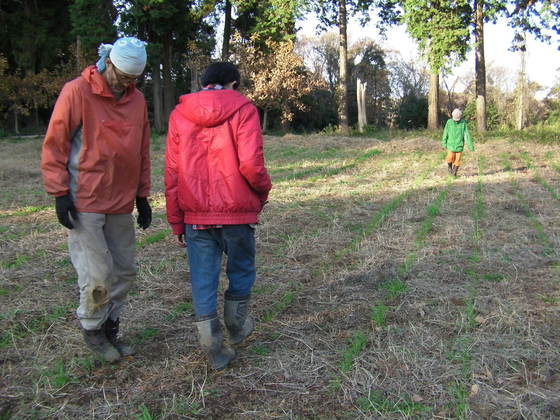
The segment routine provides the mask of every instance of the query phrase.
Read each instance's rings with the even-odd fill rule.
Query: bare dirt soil
[[[475,144],[476,152],[466,152],[456,180],[449,175],[438,139],[422,133],[386,141],[357,137],[299,136],[265,137],[265,149],[274,187],[258,228],[258,278],[254,289],[252,311],[259,322],[255,334],[237,348],[238,356],[229,369],[218,373],[210,371],[196,340],[186,255],[175,244],[166,222],[163,189],[164,138],[153,140],[153,225],[146,231],[137,230],[139,275],[121,322],[123,331],[137,349],[137,355],[113,365],[95,359],[84,346],[75,313],[78,293],[75,273],[68,257],[65,229],[57,223],[52,199],[43,192],[39,167],[41,138],[0,139],[0,418],[239,419],[358,419],[443,418],[560,419],[560,145],[513,143],[498,138]]]

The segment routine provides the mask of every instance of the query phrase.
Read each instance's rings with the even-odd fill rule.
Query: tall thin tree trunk
[[[439,98],[439,71],[434,72],[433,69],[430,75],[429,93],[428,100],[428,121],[427,128],[433,130],[437,129],[439,125],[438,120]]]
[[[338,109],[339,119],[339,127],[340,131],[346,134],[349,132],[348,117],[348,94],[347,71],[347,25],[346,0],[340,0],[339,3],[339,79],[338,93],[339,103]]]
[[[484,42],[484,0],[475,0],[475,66],[476,102],[477,130],[480,132],[486,132],[487,128],[486,103],[486,76],[485,65]]]
[[[262,130],[263,134],[267,129],[268,117],[268,110],[264,109],[263,112]]]
[[[199,90],[201,86],[201,80],[200,82],[201,76],[200,71],[195,65],[191,65],[193,66],[189,67],[191,76],[191,81],[190,92],[195,92]]]
[[[229,48],[231,33],[231,14],[232,6],[230,0],[225,0],[224,13],[225,14],[224,21],[224,28],[222,48],[222,52],[221,57],[222,61],[228,61],[229,55]]]
[[[158,59],[154,64],[152,69],[153,95],[153,102],[154,124],[156,132],[160,133],[164,131],[163,128],[163,113],[162,100],[161,77],[160,60]]]
[[[521,69],[519,77],[518,88],[518,93],[519,97],[518,102],[518,111],[517,115],[516,128],[521,131],[525,127],[526,119],[526,112],[527,92],[526,85],[527,87],[526,78],[526,45],[524,41],[521,47]]]
[[[172,77],[172,58],[173,54],[172,45],[172,33],[170,32],[165,35],[163,45],[163,89],[164,111],[164,116],[166,122],[175,104],[174,87]]]
[[[365,97],[367,82],[362,82],[358,77],[357,82],[357,94],[358,116],[358,132],[363,133],[365,124],[366,126],[367,124],[366,105],[365,101]]]
[[[81,37],[79,34],[76,39],[76,62],[77,72],[81,72],[85,66],[84,67],[82,56],[83,58],[82,49],[82,44]]]
[[[20,134],[19,129],[19,122],[17,108],[16,106],[13,107],[14,115],[14,131],[16,135],[18,135]]]

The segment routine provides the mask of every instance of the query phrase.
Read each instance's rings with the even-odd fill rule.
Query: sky
[[[558,35],[553,37],[551,45],[535,40],[532,36],[528,36],[527,43],[526,62],[528,80],[538,82],[543,88],[537,96],[545,96],[551,86],[560,80],[560,50],[558,50]],[[487,72],[493,65],[508,69],[512,79],[516,78],[521,66],[521,53],[508,51],[514,32],[501,20],[497,24],[485,23],[485,53]],[[389,29],[387,33],[387,39],[382,39],[373,23],[368,24],[364,29],[356,22],[352,21],[349,25],[348,35],[350,43],[360,38],[371,37],[384,49],[399,51],[406,60],[418,58],[418,51],[417,44],[409,38],[403,25]],[[453,70],[451,77],[458,77],[462,80],[474,74],[474,54],[471,50],[466,61]],[[300,24],[301,28],[300,34],[313,35],[317,26],[317,20],[311,16]]]

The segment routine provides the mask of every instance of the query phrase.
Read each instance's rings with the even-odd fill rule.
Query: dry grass
[[[51,199],[43,193],[39,168],[40,138],[11,143],[0,140],[0,190],[0,276],[1,326],[0,418],[129,418],[152,419],[201,418],[500,418],[560,418],[560,254],[560,201],[552,194],[560,192],[560,146],[544,146],[493,140],[477,146],[477,153],[467,153],[458,179],[449,179],[436,139],[410,138],[383,142],[372,139],[316,136],[266,137],[267,160],[275,185],[258,230],[258,277],[252,310],[260,321],[253,337],[238,349],[238,357],[231,368],[221,373],[210,372],[198,347],[191,317],[189,276],[183,251],[175,246],[166,225],[162,182],[163,146],[157,140],[153,147],[155,223],[147,232],[138,231],[139,276],[123,319],[123,330],[139,349],[138,355],[111,366],[94,359],[84,348],[74,314],[77,298],[75,275],[68,259],[64,229],[56,223]],[[373,321],[372,308],[383,308],[385,319]]]

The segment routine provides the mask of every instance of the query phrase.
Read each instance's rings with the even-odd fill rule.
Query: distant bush
[[[500,113],[497,107],[494,103],[490,102],[486,105],[487,129],[490,130],[494,130],[507,127],[507,122]],[[466,105],[463,113],[463,117],[468,123],[469,130],[474,131],[476,130],[476,102],[471,102]]]
[[[413,94],[403,97],[398,108],[397,127],[403,129],[412,129],[425,128],[427,124],[428,106],[428,102],[426,96],[417,96]]]

